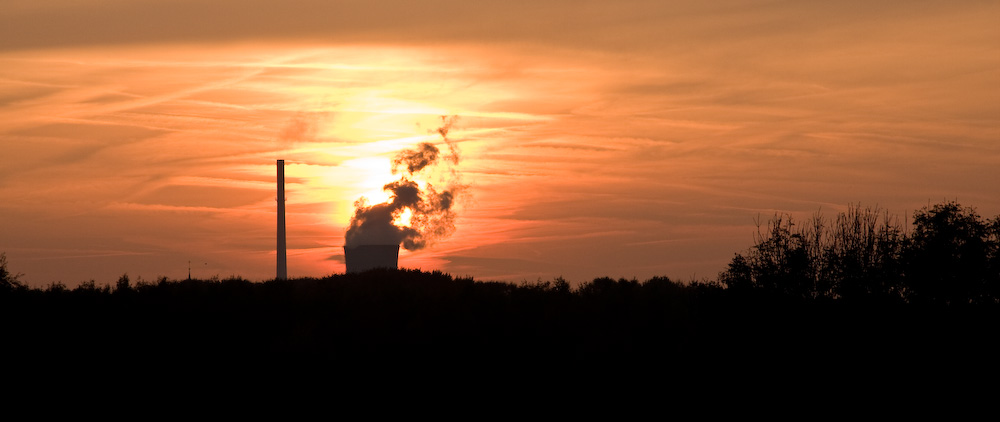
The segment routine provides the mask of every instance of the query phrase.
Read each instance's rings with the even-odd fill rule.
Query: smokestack
[[[276,279],[287,279],[286,241],[285,222],[285,203],[284,180],[284,160],[277,160],[277,247],[276,251],[277,259],[277,270]]]
[[[398,269],[398,258],[399,244],[394,245],[359,245],[350,247],[344,246],[346,269],[346,273],[353,273],[362,272],[376,268]]]

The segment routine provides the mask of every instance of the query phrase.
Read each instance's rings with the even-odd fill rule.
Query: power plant
[[[277,258],[276,267],[276,279],[287,279],[286,234],[285,227],[285,203],[284,180],[284,160],[277,160],[277,245],[276,252]]]
[[[359,245],[351,247],[344,246],[346,269],[346,273],[352,273],[363,272],[372,269],[379,268],[398,269],[398,260],[399,244],[393,245]]]

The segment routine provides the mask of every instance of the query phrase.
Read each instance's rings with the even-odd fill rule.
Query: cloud
[[[508,42],[604,49],[627,48],[653,49],[670,44],[683,48],[677,40],[699,39],[699,43],[764,37],[791,32],[808,33],[827,28],[845,28],[860,23],[881,22],[900,13],[936,15],[965,6],[978,9],[993,7],[985,2],[892,1],[888,2],[824,2],[818,1],[763,3],[749,7],[742,0],[707,2],[686,0],[664,1],[643,0],[601,1],[545,0],[541,1],[497,0],[466,1],[438,0],[429,2],[349,0],[338,1],[316,0],[215,0],[211,1],[167,0],[82,2],[70,0],[7,0],[0,18],[0,50],[118,44],[265,41],[326,43],[333,39],[340,43]]]
[[[291,117],[279,134],[279,140],[283,142],[302,142],[314,140],[318,132],[319,121],[327,114],[322,112],[315,112],[309,113],[303,112],[299,112]]]

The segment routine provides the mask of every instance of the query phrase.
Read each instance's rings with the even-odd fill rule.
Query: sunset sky
[[[385,201],[381,187],[395,179],[389,164],[396,153],[427,141],[446,148],[437,132],[442,116],[457,116],[448,136],[458,148],[459,163],[440,170],[461,180],[454,232],[421,250],[401,252],[400,265],[485,280],[534,281],[563,277],[576,284],[596,277],[714,279],[733,256],[752,245],[756,219],[787,212],[802,220],[818,212],[831,216],[853,204],[881,207],[905,220],[923,206],[953,199],[989,218],[1000,213],[1000,1],[594,1],[56,0],[5,0],[0,10],[0,251],[28,285],[112,283],[123,273],[149,280],[195,276],[266,280],[275,277],[275,160],[286,159],[289,277],[320,276],[343,272],[344,235],[358,198]]]

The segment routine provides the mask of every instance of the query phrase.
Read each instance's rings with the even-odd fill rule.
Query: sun
[[[397,178],[392,174],[391,161],[388,157],[364,157],[345,161],[341,164],[347,171],[351,185],[351,190],[357,193],[357,198],[364,197],[369,204],[385,203],[391,199],[389,193],[384,190],[384,186]]]
[[[392,224],[398,227],[411,227],[411,220],[413,213],[412,209],[408,208],[403,208],[401,212],[396,215],[392,222]]]

